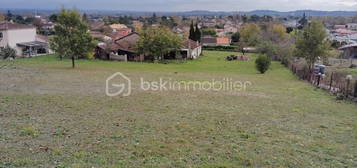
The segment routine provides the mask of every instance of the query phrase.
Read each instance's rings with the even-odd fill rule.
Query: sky
[[[15,8],[24,9],[58,9],[62,7],[69,8],[76,7],[74,8],[89,10],[89,9],[102,10],[113,10],[136,11],[186,11],[199,10],[222,11],[240,11],[263,10],[268,10],[287,11],[308,9],[313,10],[321,10],[334,11],[338,10],[353,11],[357,11],[357,0],[0,0],[0,8],[5,9]]]

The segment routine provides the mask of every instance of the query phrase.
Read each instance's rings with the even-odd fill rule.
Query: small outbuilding
[[[342,55],[341,53],[341,58],[346,59],[357,59],[357,43],[353,43],[353,44],[346,45],[342,47],[341,47],[338,49],[343,51]]]

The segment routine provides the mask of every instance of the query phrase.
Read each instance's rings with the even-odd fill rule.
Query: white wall
[[[200,46],[192,50],[192,55],[191,53],[192,57],[191,55],[192,59],[198,59],[196,58],[200,57],[202,51],[202,47]]]
[[[187,58],[190,59],[196,59],[200,57],[202,52],[202,46],[200,46],[194,49],[188,50],[190,49],[184,49],[181,51],[187,51]]]
[[[16,29],[3,31],[3,35],[4,37],[2,41],[1,39],[0,46],[0,47],[4,47],[7,45],[8,45],[16,50],[18,56],[22,56],[22,48],[18,47],[17,44],[17,43],[28,42],[36,41],[36,30],[35,28],[31,28],[29,29]]]

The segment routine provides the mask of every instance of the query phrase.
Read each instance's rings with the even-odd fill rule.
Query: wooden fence
[[[326,72],[323,76],[312,73],[310,73],[308,69],[303,65],[299,64],[290,64],[289,67],[293,73],[301,79],[307,81],[316,86],[320,88],[330,92],[334,94],[342,96],[346,98],[353,99],[357,98],[357,80],[353,79],[347,77],[349,74],[345,72]]]

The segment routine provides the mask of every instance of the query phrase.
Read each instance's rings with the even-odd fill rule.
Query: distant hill
[[[269,10],[254,10],[256,11],[238,12],[222,12],[202,11],[195,11],[185,12],[181,12],[182,15],[225,15],[238,14],[257,15],[261,15],[280,16],[301,16],[305,13],[309,16],[350,16],[357,15],[357,11],[327,11],[307,10],[300,10],[294,11],[284,12]]]
[[[285,12],[274,11],[264,10],[255,10],[257,11],[245,12],[241,12],[243,13],[261,15],[266,15],[285,16],[300,16],[306,13],[306,15],[311,16],[350,16],[357,15],[357,11],[326,11],[308,10],[301,10]]]
[[[80,10],[87,13],[100,14],[116,14],[139,15],[150,15],[154,13],[164,15],[168,15],[191,16],[211,16],[226,15],[239,14],[256,15],[260,15],[283,16],[300,16],[305,13],[309,16],[350,16],[357,15],[357,11],[329,11],[307,10],[300,10],[294,11],[284,12],[269,10],[265,10],[243,11],[209,11],[201,10],[181,12],[167,12],[133,11],[111,10]],[[42,9],[6,9],[2,8],[4,9],[0,9],[0,12],[5,12],[9,10],[13,13],[21,14],[30,13],[38,13],[49,14],[58,12],[60,10]]]

